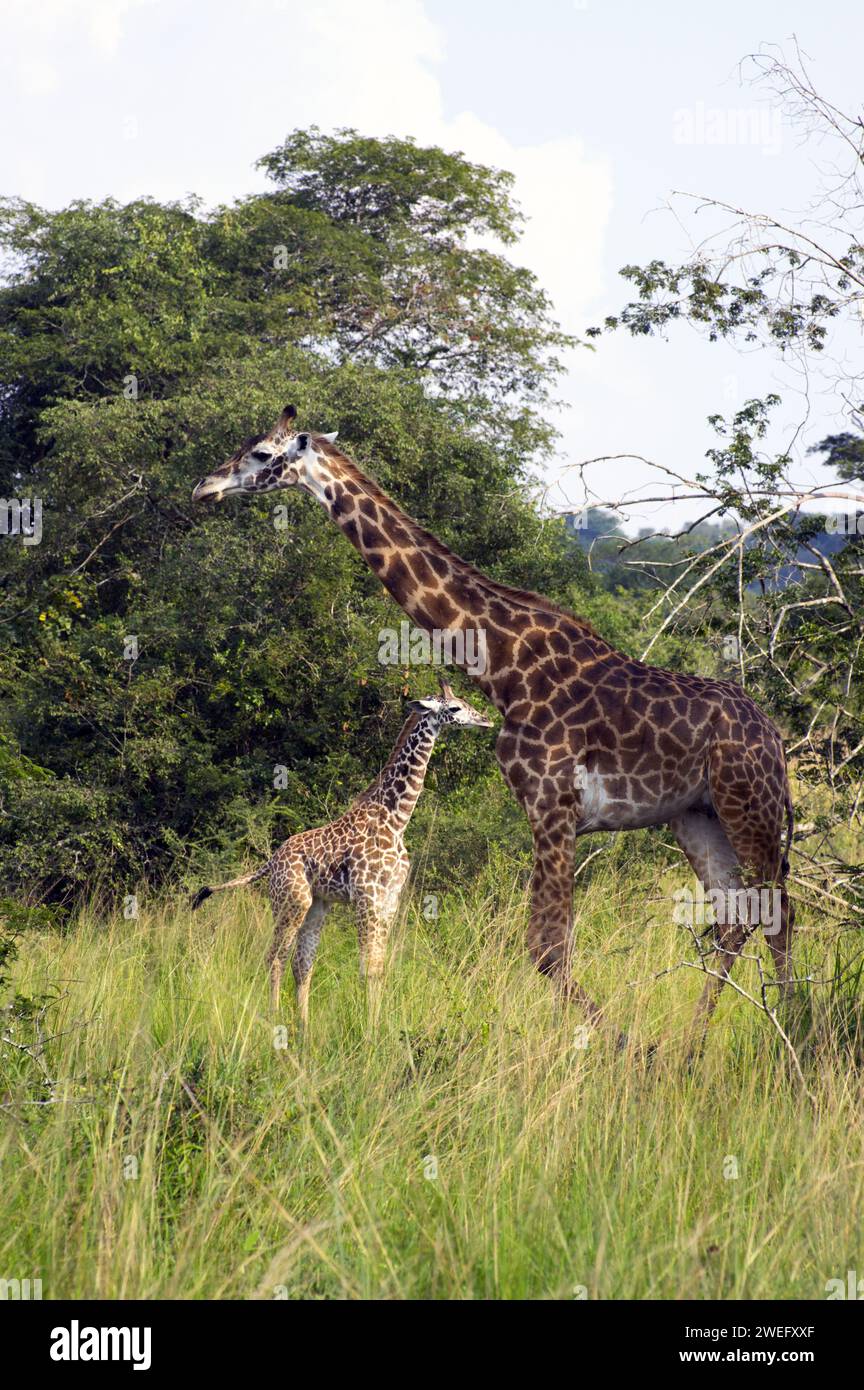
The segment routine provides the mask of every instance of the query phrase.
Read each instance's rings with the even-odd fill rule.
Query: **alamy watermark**
[[[481,628],[455,629],[433,629],[429,631],[412,627],[408,621],[402,621],[398,628],[381,628],[378,634],[378,662],[383,665],[454,665],[462,667],[471,675],[482,676],[487,668],[487,647],[485,630]]]
[[[782,926],[782,891],[777,887],[712,889],[706,892],[699,883],[695,893],[687,886],[672,894],[675,903],[673,922],[690,927],[711,925],[706,909],[712,909],[715,924],[722,926],[737,924],[751,927],[760,926],[766,936],[779,934]]]
[[[69,1326],[57,1326],[52,1330],[49,1354],[52,1361],[130,1362],[134,1371],[149,1369],[151,1364],[151,1345],[152,1331],[150,1327],[110,1326],[111,1327],[82,1325],[74,1318]]]
[[[42,1299],[42,1279],[10,1279],[2,1278],[0,1282],[0,1301],[37,1301]]]
[[[825,530],[827,534],[856,535],[864,535],[864,512],[849,511],[845,512],[833,513],[826,517]]]
[[[42,498],[10,499],[0,498],[0,536],[15,537],[20,535],[25,546],[34,546],[40,544],[42,537]]]
[[[843,1300],[860,1301],[864,1300],[864,1278],[859,1278],[855,1270],[847,1270],[845,1281],[841,1278],[829,1279],[825,1285],[825,1291],[827,1295],[828,1301],[837,1300]]]
[[[706,107],[705,102],[697,102],[693,107],[677,109],[673,114],[673,142],[680,145],[707,146],[750,146],[761,150],[763,155],[774,156],[781,154],[783,125],[780,109],[724,108]]]

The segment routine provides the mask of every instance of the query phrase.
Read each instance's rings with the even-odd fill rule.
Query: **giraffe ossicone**
[[[776,887],[780,896],[780,927],[767,937],[783,996],[791,990],[790,946],[794,915],[786,884],[794,818],[781,733],[742,688],[731,682],[654,668],[617,651],[586,622],[542,596],[495,581],[458,556],[405,513],[328,435],[296,430],[296,409],[287,406],[269,432],[249,440],[195,487],[193,500],[297,486],[317,499],[410,619],[425,631],[483,629],[485,668],[468,672],[504,717],[495,750],[503,776],[529,818],[535,846],[528,948],[535,965],[597,1022],[602,1012],[571,975],[572,896],[576,838],[583,833],[668,825],[706,892]],[[694,1039],[700,1039],[724,983],[755,923],[735,921],[716,925],[715,956],[694,1020]]]

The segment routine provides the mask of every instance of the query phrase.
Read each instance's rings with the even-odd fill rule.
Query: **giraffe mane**
[[[356,806],[374,799],[374,795],[380,788],[385,774],[394,762],[424,716],[416,711],[412,711],[406,720],[384,766],[372,783],[355,797],[352,806]]]
[[[605,641],[589,622],[534,591],[516,588],[496,581],[468,561],[451,550],[433,534],[403,512],[425,547],[450,560],[455,559],[469,576],[481,587],[524,608],[535,609],[572,621],[588,634],[607,645]],[[366,495],[388,507],[398,506],[381,487],[374,478],[363,472],[351,458],[322,435],[313,432],[311,436],[317,449],[322,453],[338,461],[344,474],[358,484]]]

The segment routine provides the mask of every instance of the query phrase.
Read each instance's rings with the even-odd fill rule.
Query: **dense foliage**
[[[512,243],[519,227],[506,176],[408,141],[295,133],[263,161],[277,190],[207,214],[196,204],[75,204],[55,214],[22,202],[5,203],[1,225],[9,273],[0,295],[0,497],[42,498],[44,535],[37,546],[4,536],[0,580],[0,778],[0,878],[17,894],[60,901],[100,880],[119,892],[186,871],[190,852],[224,848],[234,858],[335,812],[377,770],[399,726],[401,696],[432,683],[431,672],[395,670],[378,664],[378,632],[403,618],[354,552],[309,499],[283,494],[206,513],[189,505],[191,486],[252,431],[268,427],[287,398],[311,427],[339,429],[347,447],[405,507],[460,552],[497,576],[564,598],[588,570],[558,523],[543,522],[528,500],[526,470],[550,445],[540,412],[562,339],[533,276],[476,244],[479,233]],[[475,782],[491,769],[491,742],[462,739],[441,748],[432,774],[449,790]]]

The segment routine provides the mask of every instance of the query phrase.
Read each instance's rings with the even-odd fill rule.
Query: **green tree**
[[[402,618],[354,552],[308,500],[285,495],[206,515],[188,504],[193,482],[292,399],[311,427],[338,428],[352,451],[411,512],[460,552],[497,576],[563,597],[588,583],[584,560],[568,545],[562,524],[541,520],[530,503],[531,470],[553,438],[540,413],[562,339],[533,276],[475,244],[480,236],[514,244],[519,224],[507,176],[407,141],[373,141],[298,132],[266,160],[278,190],[205,214],[197,203],[76,204],[55,214],[21,202],[6,203],[0,227],[11,271],[0,295],[0,495],[43,499],[43,539],[37,547],[0,541],[0,879],[35,901],[92,888],[97,877],[113,892],[188,869],[190,853],[222,851],[234,858],[336,811],[379,765],[399,724],[401,694],[431,685],[431,673],[398,671],[379,665],[377,632]],[[431,777],[447,790],[491,773],[489,746],[443,746]]]

